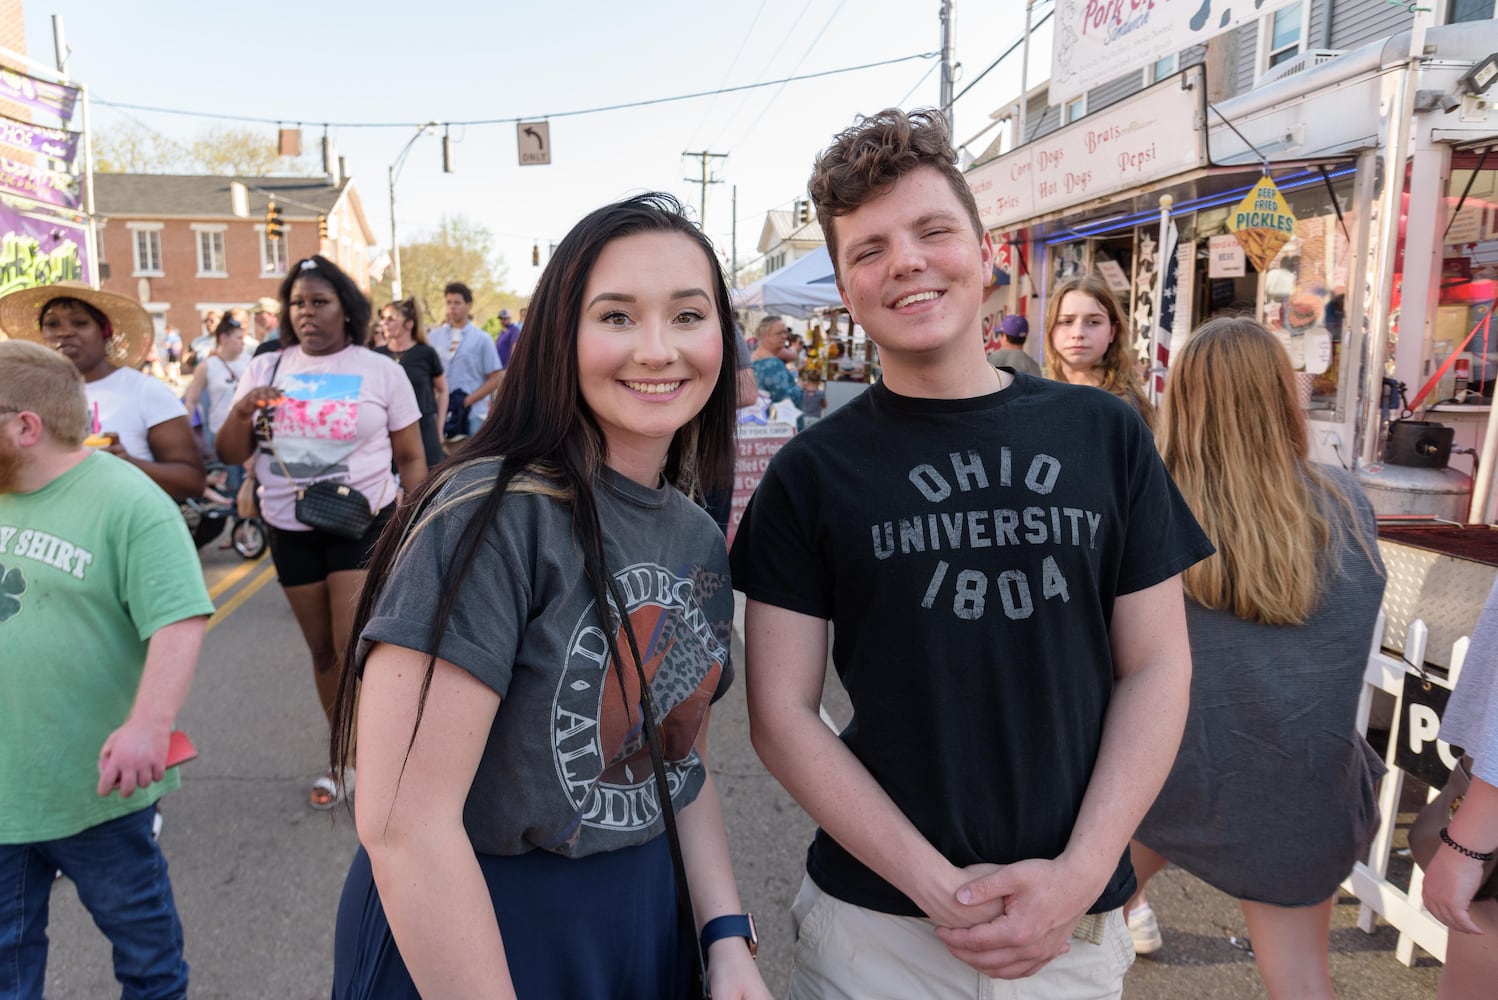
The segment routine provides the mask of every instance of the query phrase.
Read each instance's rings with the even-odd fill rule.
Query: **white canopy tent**
[[[817,309],[840,307],[842,303],[834,281],[832,262],[824,245],[789,265],[741,289],[733,290],[732,297],[735,306],[761,312],[782,314],[804,319]]]

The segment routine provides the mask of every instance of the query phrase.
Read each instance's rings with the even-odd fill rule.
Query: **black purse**
[[[352,486],[332,481],[320,481],[297,491],[294,509],[295,519],[308,526],[350,540],[357,540],[363,537],[374,520],[367,497]]]

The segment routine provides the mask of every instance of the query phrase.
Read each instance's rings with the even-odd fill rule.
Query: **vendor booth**
[[[776,313],[804,319],[816,310],[841,307],[842,302],[835,283],[831,259],[825,247],[818,248],[781,269],[764,276],[746,287],[732,291],[733,304],[737,307],[764,313]]]

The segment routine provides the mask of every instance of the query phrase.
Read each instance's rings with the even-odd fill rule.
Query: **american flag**
[[[1170,346],[1176,311],[1178,280],[1178,230],[1172,217],[1165,226],[1161,236],[1160,280],[1157,298],[1158,306],[1157,310],[1158,318],[1154,332],[1154,354],[1149,389],[1152,398],[1157,404],[1163,394],[1164,384],[1169,362]]]

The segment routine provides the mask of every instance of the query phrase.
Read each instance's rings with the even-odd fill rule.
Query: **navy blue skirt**
[[[690,997],[694,957],[678,918],[673,869],[666,837],[658,836],[645,845],[570,860],[541,850],[518,856],[477,855],[499,922],[510,973],[519,1000],[667,1000]],[[366,851],[361,847],[354,857],[340,901],[335,937],[334,1000],[419,1000],[386,920]]]

